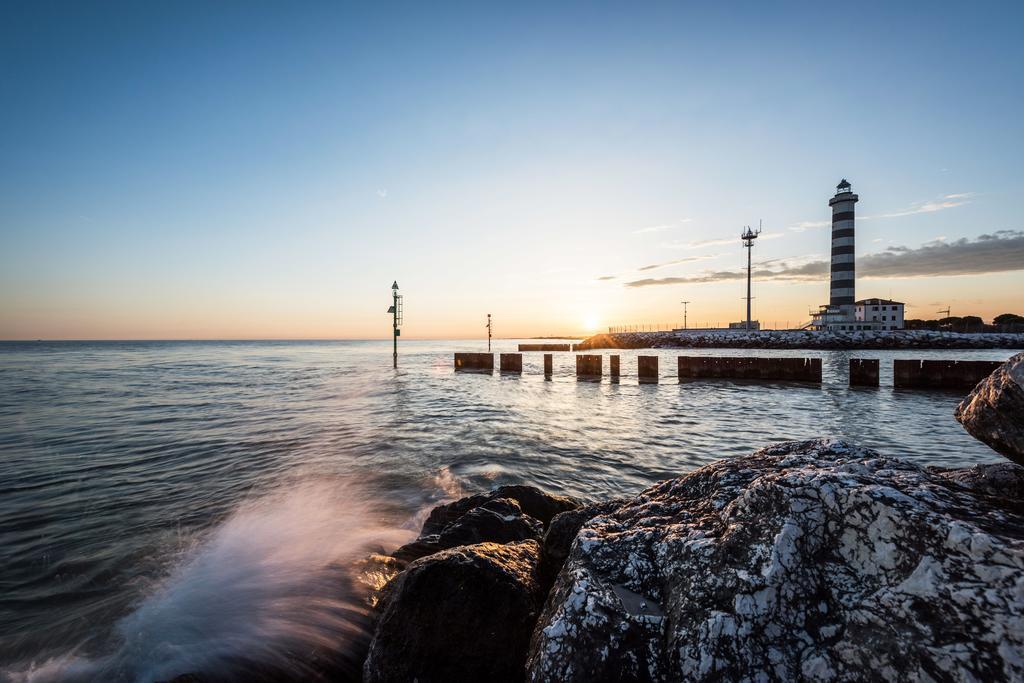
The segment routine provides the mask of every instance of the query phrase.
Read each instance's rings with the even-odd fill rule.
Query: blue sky
[[[397,278],[407,298],[407,336],[475,335],[490,311],[501,335],[573,333],[604,324],[676,321],[681,298],[689,299],[691,321],[726,323],[742,314],[742,284],[729,275],[745,261],[737,236],[743,225],[764,219],[765,233],[754,254],[766,275],[756,284],[756,313],[765,323],[799,322],[827,296],[827,283],[812,273],[829,248],[827,199],[842,176],[860,193],[858,256],[906,247],[901,266],[858,282],[858,294],[907,300],[913,317],[934,317],[938,304],[987,317],[1019,306],[1024,274],[1005,263],[986,273],[992,252],[1024,264],[1024,229],[1016,209],[1022,189],[1024,49],[1018,35],[1024,12],[1019,4],[796,3],[515,6],[207,3],[7,3],[0,31],[0,338],[382,337],[389,332],[385,316],[390,283]],[[920,252],[938,239],[954,246]]]

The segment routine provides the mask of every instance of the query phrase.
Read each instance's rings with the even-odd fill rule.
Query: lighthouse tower
[[[832,210],[831,275],[830,286],[830,308],[839,310],[841,319],[845,321],[853,321],[855,316],[855,204],[858,200],[858,195],[852,193],[851,184],[844,178],[837,186],[837,193],[828,201]]]

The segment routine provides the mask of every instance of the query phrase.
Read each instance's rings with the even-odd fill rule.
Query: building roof
[[[896,301],[877,298],[871,298],[867,299],[863,299],[855,302],[855,305],[905,305],[905,303]]]

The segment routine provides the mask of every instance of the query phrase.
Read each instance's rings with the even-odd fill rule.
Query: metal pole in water
[[[492,328],[491,315],[489,312],[487,315],[488,321],[486,326],[488,333],[488,352],[491,352],[491,346]]]
[[[387,311],[393,315],[393,367],[397,370],[397,339],[400,334],[400,327],[402,320],[401,302],[402,298],[398,293],[398,289],[397,280],[392,284],[393,304]]]

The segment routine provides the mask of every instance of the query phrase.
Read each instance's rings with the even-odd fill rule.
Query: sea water
[[[918,463],[954,467],[1001,460],[998,455],[966,434],[952,416],[963,393],[892,389],[892,358],[1007,359],[1012,351],[874,352],[703,350],[645,350],[661,357],[661,383],[637,384],[635,351],[620,351],[620,382],[575,380],[573,354],[556,352],[553,377],[543,377],[542,353],[524,354],[523,375],[453,373],[453,351],[486,351],[486,341],[401,341],[398,371],[391,367],[391,342],[0,342],[0,681],[101,680],[153,681],[196,670],[229,675],[243,666],[302,667],[300,653],[344,649],[359,638],[365,606],[340,574],[366,554],[395,547],[414,536],[425,511],[444,499],[513,482],[587,498],[628,495],[717,459],[742,455],[773,442],[836,435]],[[676,382],[674,357],[679,354],[811,356],[823,358],[823,385],[718,381]],[[850,356],[881,358],[882,387],[849,388],[846,373]],[[494,351],[515,351],[516,340],[496,340]]]

